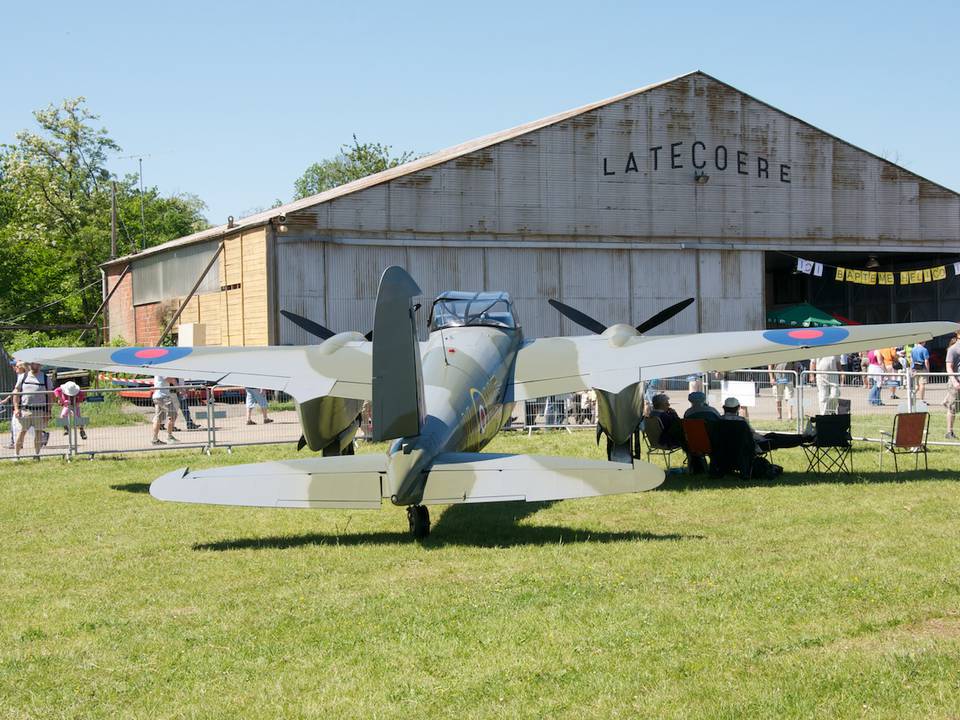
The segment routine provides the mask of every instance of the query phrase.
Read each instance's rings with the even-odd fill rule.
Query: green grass
[[[538,505],[511,504],[433,509],[434,534],[420,545],[406,539],[404,510],[386,506],[383,511],[285,511],[160,504],[146,493],[148,481],[174,467],[254,461],[291,455],[289,448],[253,448],[205,456],[182,452],[68,463],[56,460],[0,468],[0,718],[396,718],[400,717],[515,718],[957,717],[960,712],[960,524],[958,449],[933,449],[930,469],[897,477],[876,471],[876,447],[857,452],[855,479],[801,475],[801,452],[781,451],[775,460],[789,470],[778,483],[671,476],[663,488],[649,493]],[[489,450],[598,456],[591,432],[502,435]]]

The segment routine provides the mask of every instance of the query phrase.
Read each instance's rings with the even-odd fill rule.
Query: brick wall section
[[[163,328],[160,302],[136,306],[135,310],[136,326],[136,345],[145,346],[154,346],[158,341]]]
[[[120,337],[132,344],[135,340],[136,335],[135,316],[133,302],[133,293],[132,274],[128,273],[121,282],[120,286],[111,298],[109,305],[107,309],[109,322],[108,333],[108,341]],[[110,268],[106,271],[107,293],[113,288],[123,269],[122,264]]]

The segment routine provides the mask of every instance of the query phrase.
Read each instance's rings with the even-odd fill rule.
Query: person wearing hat
[[[72,416],[74,422],[78,422],[81,416],[78,410],[79,404],[83,402],[86,397],[79,385],[72,381],[68,381],[55,389],[53,395],[57,402],[61,406],[60,419],[66,421]],[[80,437],[85,440],[87,439],[85,428],[80,424],[79,429]],[[64,434],[69,436],[69,426],[65,421],[64,429]]]
[[[770,450],[797,447],[810,440],[811,436],[804,434],[770,432],[762,434],[751,429],[757,451],[761,453],[769,452]],[[749,421],[739,414],[740,408],[740,401],[734,397],[727,397],[723,403],[723,414],[720,420],[744,422],[749,426]]]
[[[695,391],[688,394],[688,400],[690,407],[686,409],[683,415],[684,419],[703,419],[708,421],[720,418],[720,412],[707,404],[707,399],[705,393],[701,391]]]
[[[670,405],[669,396],[664,393],[658,393],[652,397],[652,409],[649,416],[659,420],[662,430],[660,438],[663,445],[670,447],[677,447],[681,446],[682,430],[679,417],[675,410]]]

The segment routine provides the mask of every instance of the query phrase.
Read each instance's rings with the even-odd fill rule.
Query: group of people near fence
[[[743,423],[753,442],[753,454],[758,458],[772,450],[796,447],[814,441],[815,429],[811,424],[801,433],[789,433],[775,432],[759,433],[751,427],[748,418],[744,416],[739,399],[730,396],[723,401],[722,412],[708,405],[705,392],[695,391],[688,395],[689,406],[684,412],[682,419],[671,406],[669,396],[663,393],[654,395],[651,402],[652,408],[645,422],[656,421],[660,426],[659,444],[669,448],[682,448],[688,452],[688,466],[693,473],[706,470],[703,458],[689,452],[684,445],[683,420],[701,420],[709,424],[716,422],[734,422]],[[779,474],[783,469],[766,461],[761,474]]]
[[[85,399],[85,394],[76,382],[68,381],[54,388],[49,374],[45,372],[40,364],[17,362],[14,367],[16,374],[13,392],[0,400],[0,405],[10,404],[10,440],[7,448],[15,450],[16,457],[20,458],[27,436],[33,432],[34,458],[38,460],[42,448],[48,444],[50,435],[47,429],[55,410],[54,406],[59,407],[59,418],[62,422],[65,435],[69,435],[71,424],[76,427],[82,440],[87,437],[78,407]]]
[[[33,458],[39,459],[42,449],[48,445],[51,436],[47,429],[56,412],[65,437],[74,429],[81,440],[87,440],[87,427],[79,407],[86,399],[86,394],[78,384],[71,380],[55,386],[53,378],[39,363],[15,362],[14,367],[16,378],[12,391],[0,400],[0,407],[8,405],[10,436],[7,447],[14,450],[17,460],[21,457],[26,440],[33,433]],[[204,427],[194,421],[189,407],[188,386],[181,385],[176,377],[154,376],[152,383],[151,399],[154,407],[151,444],[155,446],[179,442],[174,432],[182,432],[175,424],[182,413],[187,430],[198,430]],[[259,410],[263,424],[271,424],[265,390],[258,388],[245,388],[246,425],[256,425],[253,416],[255,410]],[[166,439],[160,440],[160,432],[165,429]]]
[[[174,433],[182,431],[175,426],[178,415],[182,413],[188,430],[200,430],[202,426],[194,422],[190,412],[188,395],[189,387],[180,384],[178,378],[165,376],[155,376],[153,380],[153,391],[151,397],[155,410],[152,422],[152,445],[176,444],[179,440]],[[248,387],[245,390],[245,425],[257,425],[252,416],[255,409],[259,409],[263,425],[274,422],[269,416],[268,405],[265,389]],[[160,439],[160,431],[166,428],[166,441]]]

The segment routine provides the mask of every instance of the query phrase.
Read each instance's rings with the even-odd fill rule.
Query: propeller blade
[[[638,333],[643,334],[665,322],[680,312],[694,302],[695,298],[688,298],[673,305],[659,312],[636,327]]]
[[[596,334],[602,334],[608,327],[582,312],[570,306],[553,299],[548,299],[549,304],[570,320],[580,326]]]
[[[305,331],[323,340],[333,337],[335,333],[327,328],[309,319],[288,311],[280,309],[280,314]]]
[[[304,448],[307,444],[307,442],[304,435],[301,435],[297,445],[297,450],[298,452]]]

